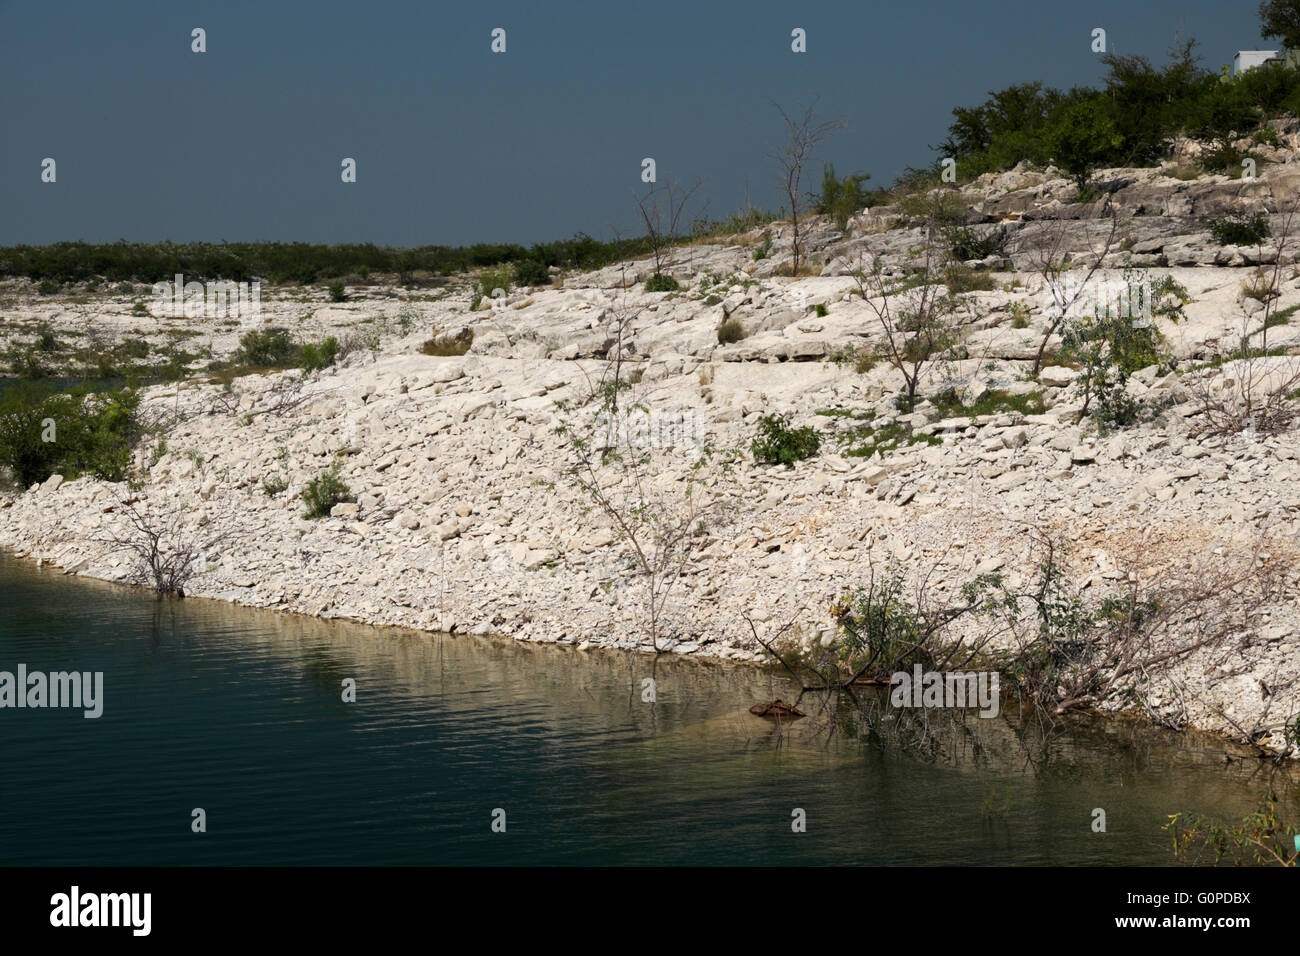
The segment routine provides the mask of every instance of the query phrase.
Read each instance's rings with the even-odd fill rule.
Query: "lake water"
[[[788,686],[755,668],[397,631],[245,609],[199,599],[159,602],[142,593],[44,570],[0,552],[0,670],[104,672],[103,716],[86,720],[78,710],[0,709],[0,865],[303,864],[1164,864],[1172,861],[1162,823],[1179,809],[1241,816],[1253,809],[1269,775],[1254,763],[1226,766],[1213,741],[1085,717],[1049,734],[1014,713],[943,728],[926,748],[865,740],[850,704],[838,708],[838,732],[816,717],[781,726],[749,714],[752,703],[790,694]],[[207,833],[191,832],[192,809],[206,811]],[[1106,809],[1107,833],[1092,832],[1093,808]],[[656,703],[642,702],[642,679],[655,679]],[[791,832],[794,808],[806,812],[806,833]],[[356,702],[342,702],[342,681],[356,680]],[[506,832],[491,831],[495,809],[505,810]]]

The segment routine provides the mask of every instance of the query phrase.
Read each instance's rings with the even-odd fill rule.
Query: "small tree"
[[[1098,96],[1066,108],[1046,134],[1053,161],[1073,177],[1081,194],[1087,192],[1093,170],[1123,145],[1123,136],[1114,121],[1107,113],[1108,102],[1104,97]]]
[[[654,274],[647,283],[647,291],[673,291],[677,284],[662,272],[670,263],[673,243],[679,237],[682,218],[687,205],[700,186],[699,181],[685,189],[672,183],[652,184],[646,195],[638,199],[638,208],[644,225],[654,261]]]
[[[1119,223],[1117,215],[1111,209],[1108,230],[1099,248],[1092,249],[1083,263],[1067,261],[1069,254],[1064,247],[1072,227],[1067,220],[1046,221],[1023,235],[1023,244],[1030,249],[1030,258],[1052,300],[1048,323],[1035,354],[1031,375],[1036,377],[1041,369],[1045,353],[1052,338],[1066,319],[1090,290],[1092,280],[1115,244]]]
[[[802,252],[800,226],[800,215],[804,208],[804,198],[801,184],[805,168],[816,148],[833,133],[846,125],[841,121],[815,122],[813,105],[808,106],[799,117],[793,119],[779,104],[774,104],[786,127],[786,141],[771,155],[781,170],[782,186],[789,204],[792,227],[792,252],[791,275],[797,275]]]
[[[907,412],[915,409],[918,391],[933,362],[956,342],[958,317],[964,306],[960,297],[953,294],[944,282],[946,268],[950,263],[940,232],[944,205],[941,191],[936,191],[928,201],[926,219],[922,229],[922,242],[915,270],[907,278],[899,279],[887,275],[881,258],[873,257],[868,267],[863,256],[852,273],[859,293],[875,315],[881,328],[882,337],[874,352],[875,356],[888,362],[904,379],[903,401]]]
[[[738,498],[731,488],[731,465],[736,457],[735,451],[719,451],[705,441],[656,442],[653,436],[647,441],[637,434],[637,418],[647,421],[657,400],[651,388],[625,372],[631,350],[632,324],[643,307],[621,292],[607,315],[607,341],[602,368],[574,398],[557,401],[557,433],[569,452],[568,478],[607,520],[621,543],[638,598],[632,610],[637,624],[655,651],[663,650],[662,642],[671,635],[669,601],[714,529],[728,519]]]

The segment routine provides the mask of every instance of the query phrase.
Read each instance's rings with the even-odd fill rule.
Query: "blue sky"
[[[1261,48],[1255,0],[1166,0],[976,4],[963,0],[912,2],[565,2],[245,1],[0,2],[0,101],[5,129],[0,158],[0,244],[88,241],[290,240],[404,245],[541,241],[584,231],[601,239],[634,232],[641,158],[655,157],[660,181],[703,182],[699,195],[715,219],[736,211],[745,200],[773,209],[779,204],[777,169],[767,156],[782,136],[773,99],[792,110],[816,98],[818,115],[847,121],[816,158],[887,184],[905,166],[931,162],[956,105],[975,105],[992,89],[1035,79],[1059,87],[1096,83],[1103,72],[1090,48],[1093,27],[1105,28],[1111,49],[1162,60],[1178,31],[1199,39],[1205,64],[1216,69],[1240,48]],[[357,159],[357,183],[339,181],[343,157]],[[492,28],[507,30],[507,53],[490,53]],[[790,52],[790,31],[806,29],[808,53]],[[190,30],[206,29],[207,53],[191,53]],[[57,160],[57,183],[39,181],[44,157]]]

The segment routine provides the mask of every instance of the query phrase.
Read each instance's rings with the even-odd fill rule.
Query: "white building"
[[[1236,54],[1233,61],[1233,74],[1240,74],[1248,70],[1272,61],[1281,62],[1283,58],[1279,50],[1243,50]]]

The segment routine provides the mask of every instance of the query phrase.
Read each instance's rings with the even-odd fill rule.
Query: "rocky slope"
[[[866,210],[843,235],[825,221],[814,221],[807,253],[822,274],[795,279],[773,275],[789,244],[789,226],[771,225],[772,255],[753,258],[764,231],[676,250],[671,270],[685,286],[681,293],[642,293],[649,262],[562,277],[560,287],[520,290],[472,312],[468,282],[435,297],[375,288],[338,305],[297,289],[263,290],[261,325],[288,327],[304,338],[357,333],[367,344],[324,372],[243,376],[229,392],[200,378],[147,390],[144,412],[165,431],[138,449],[139,487],[58,478],[0,499],[0,545],[75,573],[122,581],[131,561],[105,540],[122,527],[121,499],[137,495],[146,509],[182,508],[185,534],[228,533],[186,588],[190,594],[303,613],[422,628],[511,635],[525,641],[628,648],[643,643],[641,588],[617,531],[565,477],[573,455],[559,434],[557,400],[581,398],[604,368],[614,321],[627,319],[638,399],[656,456],[655,486],[669,496],[684,487],[696,441],[747,449],[759,416],[776,410],[824,434],[822,453],[789,469],[744,461],[728,486],[735,511],[710,533],[669,601],[669,651],[757,661],[763,656],[741,614],[771,628],[793,616],[805,646],[830,637],[829,605],[891,558],[947,593],[978,572],[998,570],[1014,582],[1029,575],[1034,529],[1068,538],[1074,573],[1100,590],[1132,573],[1200,576],[1261,554],[1279,568],[1283,589],[1240,621],[1230,654],[1200,653],[1152,686],[1147,703],[1164,718],[1283,748],[1283,729],[1300,710],[1300,573],[1289,557],[1300,530],[1300,437],[1208,436],[1199,413],[1198,387],[1231,379],[1233,366],[1199,367],[1221,341],[1235,340],[1259,305],[1240,292],[1251,263],[1277,261],[1275,245],[1239,249],[1213,244],[1200,218],[1262,201],[1282,227],[1277,203],[1300,189],[1300,162],[1265,166],[1258,181],[1176,180],[1152,170],[1104,170],[1107,198],[1084,207],[1069,201],[1074,187],[1053,172],[1013,171],[964,188],[972,219],[1006,227],[1008,253],[991,291],[973,293],[961,348],[934,368],[921,393],[1038,395],[1043,411],[949,416],[929,402],[903,417],[892,403],[900,380],[883,362],[865,373],[838,358],[879,339],[879,324],[848,272],[866,251],[901,269],[921,239],[896,208]],[[1020,236],[1041,222],[1077,218],[1067,234],[1079,257],[1099,241],[1107,202],[1121,215],[1120,240],[1097,278],[1115,281],[1126,263],[1173,276],[1190,293],[1185,322],[1158,321],[1181,365],[1175,374],[1146,368],[1129,385],[1159,411],[1147,423],[1104,435],[1081,419],[1076,371],[1055,365],[1025,380],[1052,307]],[[36,297],[24,283],[3,290],[7,342],[23,344],[42,322],[64,336],[92,330],[105,340],[190,338],[220,358],[234,350],[249,320],[171,319],[131,314],[135,294],[96,296],[86,303]],[[301,490],[334,463],[355,497],[318,522],[302,518]],[[857,458],[862,428],[903,424],[932,439]],[[421,342],[472,328],[473,344],[463,356],[423,356]],[[1269,346],[1300,347],[1300,320],[1269,329]],[[1300,303],[1300,281],[1288,265],[1278,310]],[[720,346],[716,328],[725,317],[740,320],[748,336]]]

